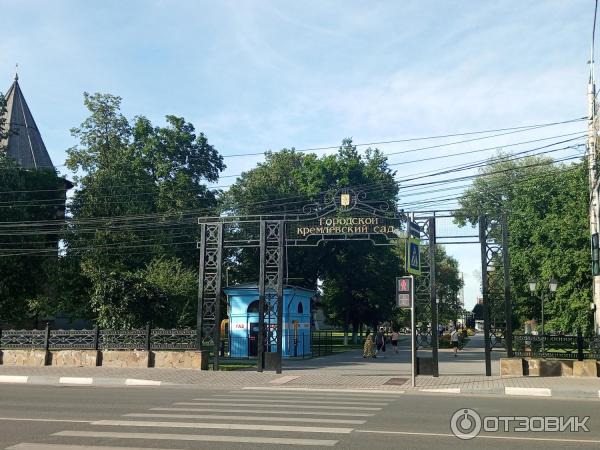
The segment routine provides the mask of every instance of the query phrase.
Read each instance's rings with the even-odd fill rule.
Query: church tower
[[[7,154],[14,159],[21,168],[28,169],[54,169],[53,165],[40,133],[19,85],[18,78],[18,74],[15,74],[14,82],[6,93],[6,99],[7,111],[5,117],[5,131],[8,131],[8,137],[0,142],[0,148],[6,147]]]

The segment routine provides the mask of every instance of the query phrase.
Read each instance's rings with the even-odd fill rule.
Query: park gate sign
[[[283,293],[286,252],[291,247],[314,246],[331,241],[370,241],[373,245],[394,246],[404,239],[407,249],[407,272],[417,275],[413,280],[413,315],[417,311],[431,327],[414,327],[415,347],[431,344],[433,363],[433,375],[437,377],[437,335],[430,330],[437,330],[437,314],[435,269],[436,221],[443,217],[453,219],[453,212],[437,215],[435,211],[412,213],[410,217],[393,202],[381,200],[367,200],[365,192],[347,188],[325,194],[321,201],[305,205],[298,213],[263,214],[259,215],[203,217],[197,218],[201,229],[198,245],[200,253],[197,317],[197,350],[207,350],[207,345],[213,348],[213,369],[219,368],[220,347],[223,262],[228,258],[236,258],[243,249],[259,249],[259,281],[258,341],[265,345],[258,345],[258,369],[271,368],[281,373],[283,321]],[[506,345],[511,357],[512,345],[511,313],[507,228],[505,216],[499,222],[482,215],[479,219],[479,234],[477,243],[481,245],[482,285],[485,322],[484,333],[486,345],[486,375],[490,375],[492,342]],[[504,295],[500,296],[490,286],[488,273],[501,262],[504,270]],[[497,308],[489,308],[487,303],[503,297],[505,307],[505,327],[491,326],[490,314],[495,321],[499,316]],[[502,243],[498,243],[498,225],[501,231]]]

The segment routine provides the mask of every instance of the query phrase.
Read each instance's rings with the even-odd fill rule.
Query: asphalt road
[[[198,449],[299,448],[378,449],[425,449],[458,447],[466,449],[591,449],[600,447],[600,416],[599,399],[565,401],[548,398],[522,398],[459,396],[444,394],[371,394],[339,392],[252,390],[213,390],[166,388],[139,388],[69,387],[2,385],[0,389],[0,449],[33,450]],[[589,432],[483,432],[472,440],[460,440],[451,433],[450,420],[455,411],[469,407],[493,424],[492,416],[559,416],[572,415],[591,417],[586,423]],[[466,421],[465,426],[475,423]]]

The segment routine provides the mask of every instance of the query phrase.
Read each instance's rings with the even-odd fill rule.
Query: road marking
[[[64,431],[52,434],[56,436],[82,437],[101,438],[134,439],[174,440],[187,441],[216,442],[246,443],[265,444],[288,445],[327,446],[335,446],[338,442],[337,440],[307,439],[281,438],[213,435],[175,434],[147,433],[96,432],[83,431]]]
[[[287,417],[266,417],[230,415],[195,414],[177,414],[145,413],[131,413],[123,415],[126,417],[151,418],[167,418],[190,419],[205,419],[226,420],[261,421],[284,422],[326,423],[337,424],[348,424],[359,425],[367,422],[363,420],[331,419],[317,418]]]
[[[21,443],[7,448],[6,450],[147,450],[147,448],[137,447],[126,447],[104,446],[71,445],[55,444],[24,443]],[[167,449],[160,449],[156,448],[152,450],[169,450]]]
[[[364,405],[366,402],[331,401],[325,401],[316,398],[313,400],[294,400],[293,404],[310,404],[317,403],[321,404],[346,405]],[[244,404],[251,403],[249,404],[266,403],[290,403],[290,400],[282,399],[263,399],[259,397],[255,397],[254,399],[249,399],[237,400],[236,403],[240,404]],[[223,403],[230,402],[233,400],[231,399],[219,399],[210,397],[212,398],[197,398],[192,400],[197,401],[207,401]],[[389,403],[375,402],[369,402],[369,405],[380,406],[385,406]]]
[[[600,443],[600,440],[569,439],[553,438],[520,437],[512,436],[503,436],[479,435],[474,439],[487,439],[510,440],[535,441],[557,442],[578,443],[587,443],[596,444]],[[433,433],[413,432],[391,431],[367,430],[354,430],[354,432],[361,433],[386,434],[395,435],[405,435],[429,437],[449,437],[456,440],[455,434],[445,433]]]
[[[390,395],[404,394],[406,391],[390,390],[364,389],[339,389],[329,388],[325,389],[315,388],[305,388],[297,387],[299,388],[285,387],[243,387],[242,390],[254,390],[275,392],[276,391],[288,391],[311,392],[328,392],[351,393],[374,394],[392,394]]]
[[[162,382],[160,381],[149,380],[139,379],[126,379],[125,384],[129,386],[160,386]]]
[[[541,396],[548,397],[552,396],[551,389],[547,388],[531,388],[509,387],[505,387],[505,395],[528,396]]]
[[[59,379],[59,383],[62,384],[72,384],[87,385],[91,385],[93,382],[93,378],[77,377],[60,377]]]
[[[357,406],[337,406],[307,405],[285,404],[254,404],[253,402],[252,406],[268,408],[305,409],[327,409],[350,410],[355,410]],[[174,403],[174,405],[187,406],[209,406],[214,404],[209,401],[204,402],[180,402]],[[214,406],[240,406],[240,402],[233,402],[231,403],[220,403]],[[361,407],[360,410],[373,411],[381,411],[383,408]]]
[[[369,413],[353,412],[341,412],[319,411],[274,411],[255,409],[248,409],[244,408],[243,412],[246,413],[267,414],[286,415],[309,415],[332,416],[355,417],[372,417],[376,414]],[[239,413],[241,409],[237,408],[233,409],[225,408],[179,408],[157,407],[155,408],[151,408],[152,411],[170,411],[193,412],[208,412],[231,413]]]
[[[0,417],[0,421],[20,421],[43,422],[56,422],[79,423],[91,423],[93,420],[86,420],[64,419],[55,419],[33,418],[26,418],[4,417]]]
[[[461,392],[460,388],[424,388],[419,390],[422,392],[443,393],[454,393],[458,394]]]
[[[373,396],[354,394],[346,395],[319,393],[321,394],[303,393],[289,393],[285,392],[281,393],[272,393],[244,392],[240,392],[235,394],[214,394],[210,398],[249,399],[288,399],[292,400],[301,399],[306,399],[345,400],[356,400],[369,401],[373,400]],[[379,396],[378,400],[397,400],[395,399],[387,399]]]
[[[0,383],[27,383],[29,377],[27,376],[17,376],[5,375],[1,375],[0,378]]]
[[[354,430],[350,428],[316,427],[290,426],[247,424],[217,423],[187,422],[163,422],[139,421],[101,420],[90,423],[91,425],[104,426],[150,427],[155,428],[191,428],[214,429],[237,430],[271,431],[294,432],[319,433],[348,434]]]
[[[282,377],[272,380],[268,383],[278,385],[287,383],[296,379],[301,378],[298,376],[282,376]]]

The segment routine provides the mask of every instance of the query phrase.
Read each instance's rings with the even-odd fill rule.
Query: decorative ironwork
[[[196,330],[192,329],[153,329],[151,332],[151,349],[156,350],[192,350],[196,348]]]
[[[46,349],[45,337],[48,332],[47,349],[52,350],[149,350],[192,350],[196,348],[197,331],[193,329],[148,329],[118,330],[32,330],[3,330],[0,334],[0,349]]]
[[[132,330],[101,330],[100,332],[98,345],[100,350],[141,350],[146,349],[147,345],[146,336],[146,330],[142,329],[136,329]]]
[[[51,330],[49,336],[49,349],[95,349],[96,345],[95,338],[95,330]]]
[[[420,227],[421,253],[421,274],[415,277],[415,317],[416,315],[415,344],[417,349],[430,347],[432,349],[433,369],[433,375],[438,376],[438,357],[437,353],[438,347],[437,320],[435,268],[435,216],[428,217],[415,217],[413,221]]]
[[[283,326],[282,321],[283,299],[283,262],[285,226],[284,221],[261,221],[260,227],[261,233],[260,262],[259,297],[259,328],[258,371],[262,370],[265,363],[265,352],[277,352],[278,356],[276,371],[281,373],[281,358]]]
[[[223,249],[223,222],[201,224],[201,242],[199,243],[200,255],[199,281],[197,323],[197,347],[200,351],[204,345],[213,345],[215,357],[214,368],[218,368],[220,332],[221,304],[222,255]]]
[[[499,220],[484,216],[479,216],[479,230],[481,250],[482,278],[482,286],[486,375],[491,376],[491,351],[496,348],[507,348],[508,357],[512,356],[513,349],[512,340],[512,313],[510,297],[508,245],[508,228],[505,215]]]
[[[547,335],[515,334],[513,337],[514,356],[521,357],[544,358],[571,359],[598,359],[600,356],[600,336],[584,337],[580,335]]]
[[[0,348],[5,349],[21,349],[25,348],[38,349],[45,349],[45,330],[3,330],[0,334]]]

